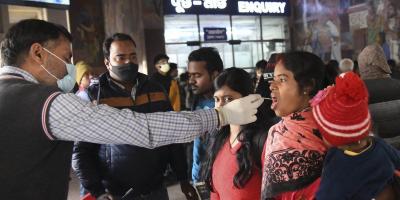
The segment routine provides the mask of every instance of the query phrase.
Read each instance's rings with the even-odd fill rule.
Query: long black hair
[[[267,123],[267,116],[266,112],[268,108],[264,104],[258,108],[257,121],[253,123],[241,126],[241,129],[238,135],[238,141],[242,144],[241,148],[237,151],[236,155],[238,166],[238,170],[234,177],[233,181],[235,188],[243,188],[244,186],[249,180],[253,174],[252,173],[255,162],[253,158],[254,153],[252,151],[252,137],[257,131],[262,130],[268,131],[269,127],[266,127]],[[254,86],[250,74],[242,69],[232,67],[225,70],[215,79],[214,84],[215,90],[218,90],[224,86],[226,86],[244,96],[251,94],[254,90]],[[211,137],[208,149],[208,160],[203,174],[207,185],[213,191],[212,182],[212,168],[217,155],[221,148],[229,138],[230,130],[229,125],[223,127],[215,134]]]

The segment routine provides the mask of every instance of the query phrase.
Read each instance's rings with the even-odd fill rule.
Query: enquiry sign
[[[280,14],[284,14],[285,12],[285,7],[287,6],[286,2],[273,2],[253,1],[238,1],[238,9],[239,13],[248,13],[267,14],[273,13]]]
[[[167,14],[217,14],[240,15],[265,15],[284,16],[289,15],[289,0],[260,0],[256,1],[234,0],[164,0],[164,13]]]

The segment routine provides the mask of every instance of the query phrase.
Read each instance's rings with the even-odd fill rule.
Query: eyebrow
[[[290,77],[286,74],[277,74],[279,75],[274,75],[274,77],[279,77],[281,76]]]
[[[129,55],[130,56],[135,55],[136,57],[137,53],[135,52],[133,52],[128,54],[120,53],[119,53],[114,56],[125,56]]]
[[[213,97],[219,97],[217,98],[221,97],[223,98],[224,97],[232,97],[234,96],[227,94],[229,95],[218,96],[214,95]]]
[[[117,54],[114,56],[123,57],[129,55],[127,54]]]

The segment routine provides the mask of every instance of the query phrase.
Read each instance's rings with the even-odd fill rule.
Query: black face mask
[[[111,66],[111,71],[121,79],[122,81],[127,82],[133,82],[136,80],[138,72],[138,64],[131,63],[127,63],[127,64],[118,65],[114,66]]]

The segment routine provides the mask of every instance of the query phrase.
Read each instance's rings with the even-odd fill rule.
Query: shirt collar
[[[34,83],[39,84],[39,83],[35,77],[33,76],[28,72],[20,68],[15,67],[11,66],[4,66],[0,68],[0,75],[3,74],[16,74],[20,75],[26,80]]]

